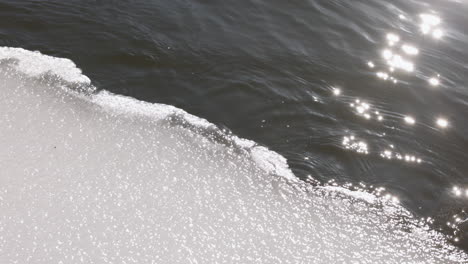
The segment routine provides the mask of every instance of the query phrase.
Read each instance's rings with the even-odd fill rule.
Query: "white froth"
[[[7,59],[17,59],[18,61],[15,67],[17,70],[32,77],[38,77],[47,73],[51,73],[59,76],[64,80],[73,83],[77,83],[90,84],[90,80],[87,76],[83,75],[81,70],[77,68],[74,62],[68,59],[60,58],[44,55],[37,51],[33,52],[20,48],[0,47],[0,60]]]
[[[198,127],[208,128],[215,126],[206,120],[192,115],[178,108],[169,105],[161,104],[154,104],[136,100],[132,98],[120,95],[116,95],[107,91],[101,91],[92,97],[91,100],[95,103],[117,112],[125,114],[131,114],[142,115],[157,119],[163,119],[173,115],[179,115],[186,119],[190,123]]]
[[[334,186],[326,186],[324,187],[320,187],[322,188],[331,191],[345,194],[356,199],[364,201],[370,203],[368,204],[373,204],[377,202],[378,200],[376,196],[372,194],[363,192],[361,191],[353,191],[342,187]]]
[[[291,181],[298,181],[297,177],[293,174],[289,167],[285,158],[277,153],[270,150],[264,147],[260,146],[256,146],[251,149],[252,158],[258,166],[266,172],[272,175],[282,176],[286,178]]]
[[[202,118],[197,117],[186,112],[178,108],[169,105],[161,104],[155,104],[139,101],[132,98],[120,95],[116,95],[107,91],[101,91],[91,98],[92,102],[118,113],[126,114],[141,115],[157,119],[164,119],[174,115],[178,115],[192,125],[199,128],[216,128],[213,124]],[[298,180],[290,170],[285,158],[277,153],[272,151],[265,147],[259,146],[254,142],[246,139],[242,139],[235,136],[226,136],[238,146],[251,153],[253,159],[261,169],[270,174],[284,177],[292,181]]]

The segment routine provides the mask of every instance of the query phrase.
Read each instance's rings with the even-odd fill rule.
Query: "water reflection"
[[[419,94],[421,98],[425,98],[424,93],[434,93],[437,89],[429,89],[432,87],[447,86],[451,81],[441,78],[435,69],[428,69],[426,56],[431,53],[432,47],[426,47],[425,44],[442,38],[444,34],[442,27],[442,18],[429,12],[411,17],[400,14],[401,23],[412,24],[404,31],[394,27],[383,33],[380,46],[376,48],[375,57],[364,61],[365,65],[377,78],[378,82],[390,82],[402,84],[394,87],[410,86],[412,92]],[[430,166],[438,157],[425,157],[412,151],[411,146],[406,146],[402,149],[398,147],[398,142],[391,142],[396,145],[388,144],[390,139],[386,137],[386,132],[396,133],[403,131],[411,133],[414,128],[421,129],[429,129],[439,131],[452,127],[446,116],[433,113],[426,113],[431,117],[427,118],[425,114],[411,115],[419,113],[410,108],[401,113],[394,112],[389,109],[377,108],[372,104],[360,98],[345,102],[355,115],[374,122],[360,122],[359,125],[372,125],[381,131],[372,131],[368,134],[362,133],[358,137],[347,133],[341,142],[344,149],[367,155],[375,156],[388,161],[415,166]],[[458,242],[462,236],[460,225],[465,223],[465,230],[468,225],[468,213],[463,211],[453,216],[453,220],[446,225],[453,229],[452,241]],[[468,200],[468,188],[455,186],[451,191],[454,197]],[[384,188],[377,188],[371,191],[380,197],[399,202],[398,198],[386,193]],[[339,96],[342,90],[335,88],[332,93]],[[427,223],[434,223],[432,218],[422,219]],[[360,187],[344,185],[352,190]],[[372,136],[381,137],[376,142]],[[413,83],[421,85],[411,87]],[[435,136],[444,136],[442,132]],[[374,125],[379,121],[381,125]],[[412,81],[418,79],[419,83]],[[427,108],[428,112],[432,108]],[[336,185],[333,181],[332,185]]]
[[[369,120],[375,120],[379,122],[384,122],[384,116],[369,103],[361,99],[355,99],[348,105],[353,109],[355,114]],[[377,150],[377,151],[373,153],[378,155],[382,158],[390,160],[399,160],[403,162],[419,164],[422,163],[422,159],[413,154],[405,153],[394,151],[394,144],[389,144],[390,149]],[[342,147],[343,145],[345,149],[354,151],[361,154],[371,154],[368,143],[363,139],[359,139],[353,135],[343,136]],[[403,116],[404,122],[413,126],[417,121],[411,116]],[[441,127],[446,127],[448,123],[447,119],[439,118],[436,122]],[[338,88],[333,88],[332,91],[334,95],[340,95],[342,91]],[[380,137],[386,137],[386,132],[380,134]],[[376,145],[375,149],[380,149]]]
[[[420,55],[419,47],[403,40],[396,32],[388,32],[385,37],[385,47],[381,52],[384,68],[376,66],[378,65],[372,61],[368,61],[367,64],[371,69],[377,68],[376,75],[379,79],[386,81],[391,81],[396,84],[398,80],[393,74],[398,70],[408,73],[412,73],[415,72],[416,67],[413,61],[408,58]],[[442,37],[443,33],[440,27],[439,27],[442,22],[441,18],[436,15],[427,13],[419,14],[420,23],[419,28],[423,35],[430,35],[436,38]],[[365,105],[354,104],[350,105],[357,110],[358,114],[370,119],[371,115],[366,112]],[[441,84],[439,73],[437,76],[434,76],[427,79],[429,86],[436,87]],[[448,121],[443,118],[438,118],[436,121],[436,125],[441,128],[448,128]],[[404,116],[403,119],[406,124],[413,125],[417,122],[412,116]],[[405,20],[412,21],[411,19],[407,19],[404,15],[399,15],[400,19]]]
[[[333,94],[337,96],[341,94],[341,90],[338,88],[333,88]]]
[[[359,99],[356,99],[355,102],[350,104],[350,107],[354,109],[356,114],[363,117],[367,119],[372,119],[373,116],[377,121],[381,121],[383,120],[383,116],[381,115],[379,111],[371,111],[371,105]]]
[[[401,46],[402,51],[409,55],[418,55],[419,53],[419,49],[414,46],[406,44],[405,44]]]
[[[432,14],[420,14],[421,24],[420,23],[420,28],[421,32],[425,35],[427,35],[431,34],[434,38],[438,39],[442,37],[443,33],[441,29],[436,27],[441,23],[441,18],[437,16]]]
[[[377,78],[383,81],[389,81],[395,84],[400,83],[399,78],[405,78],[401,73],[418,78],[422,76],[430,76],[422,80],[427,83],[427,87],[436,87],[441,85],[440,74],[432,75],[423,73],[424,69],[418,69],[415,63],[417,57],[425,54],[421,50],[427,38],[415,39],[418,36],[430,36],[434,39],[439,39],[443,36],[443,32],[441,28],[442,21],[440,17],[436,15],[428,13],[422,13],[414,19],[409,18],[402,14],[398,17],[406,23],[413,23],[416,27],[416,32],[398,32],[398,29],[392,29],[385,33],[382,45],[379,50],[379,58],[365,62],[367,66],[375,73]],[[406,150],[396,149],[393,144],[382,147],[379,143],[373,143],[370,138],[358,138],[353,135],[348,135],[343,137],[342,144],[344,148],[362,154],[374,154],[383,159],[418,165],[423,164],[423,158]],[[369,103],[361,99],[356,99],[351,102],[347,102],[355,114],[367,120],[374,120],[383,124],[383,128],[391,129],[397,131],[394,125],[386,125],[394,121],[401,122],[402,126],[399,129],[406,129],[417,124],[415,117],[409,114],[396,113],[390,114],[384,120],[384,115],[380,113],[380,109],[376,109]],[[434,116],[435,125],[439,128],[445,129],[449,127],[449,122],[446,118]],[[468,190],[455,189],[456,196],[468,195]],[[341,95],[342,91],[337,88],[333,88],[333,95]],[[421,120],[420,128],[432,127]],[[377,135],[381,137],[387,136],[385,132],[380,131]],[[407,85],[409,82],[405,80],[403,84]],[[396,202],[399,198],[392,197]],[[433,91],[427,90],[428,94]],[[429,223],[432,219],[428,218]]]
[[[385,49],[382,53],[383,58],[387,61],[386,62],[389,67],[389,68],[392,73],[395,69],[399,69],[403,70],[407,72],[413,72],[414,70],[414,66],[413,62],[410,61],[398,54],[388,49]]]
[[[369,154],[367,143],[361,140],[356,139],[355,136],[345,136],[342,142],[343,146],[347,149],[353,150],[358,153],[365,154]]]
[[[446,223],[446,226],[451,230],[452,234],[450,237],[454,242],[458,242],[460,241],[460,237],[462,237],[467,228],[468,220],[468,213],[464,210],[462,210],[456,214],[455,213],[452,217],[453,220]],[[453,195],[460,199],[468,199],[468,188],[464,188],[457,186],[453,186],[452,190],[451,191]]]
[[[443,33],[441,29],[435,29],[432,34],[433,37],[437,39],[441,38],[443,35]]]
[[[428,80],[430,81],[428,81],[431,86],[438,86],[440,84],[440,80],[436,77],[433,77]]]
[[[384,72],[378,72],[376,73],[378,77],[384,80],[387,80],[389,77],[388,73]]]
[[[403,155],[403,154],[396,152],[386,149],[388,150],[384,150],[380,155],[384,158],[390,160],[396,158],[394,159],[402,160],[406,162],[413,163],[420,163],[422,162],[421,158],[416,157],[416,156],[408,154]]]
[[[385,149],[379,152],[380,157],[389,160],[399,160],[403,162],[419,164],[422,163],[422,159],[412,154],[406,153],[408,154],[401,153],[394,150],[394,146],[390,144],[390,149]],[[351,150],[361,154],[370,154],[368,143],[364,140],[358,138],[353,135],[344,136],[342,143],[345,149]]]
[[[404,119],[405,123],[412,125],[414,125],[416,121],[415,120],[413,117],[409,116],[405,116]]]
[[[468,196],[468,188],[465,190],[464,190],[461,188],[457,186],[454,186],[452,190],[455,195],[461,197],[462,195],[466,195],[467,198]]]
[[[387,36],[388,45],[391,46],[395,45],[397,43],[400,41],[400,37],[397,35],[392,33],[388,33]]]
[[[416,71],[416,66],[412,60],[408,57],[413,57],[419,55],[420,53],[419,47],[403,40],[396,32],[388,32],[385,37],[386,41],[385,46],[381,52],[384,67],[376,71],[377,78],[387,81],[390,80],[397,84],[398,81],[396,77],[391,75],[398,70],[408,73],[412,73]],[[429,35],[436,39],[443,37],[443,30],[439,27],[441,23],[441,18],[433,14],[424,13],[419,15],[420,21],[419,27],[422,34],[425,35]],[[439,75],[436,77],[429,78],[428,81],[431,86],[438,86],[440,83]],[[371,69],[377,68],[375,63],[372,60],[367,63]],[[400,15],[400,19],[407,20],[406,16]]]
[[[438,118],[436,121],[436,123],[439,127],[444,128],[446,128],[448,125],[448,120],[444,118]]]

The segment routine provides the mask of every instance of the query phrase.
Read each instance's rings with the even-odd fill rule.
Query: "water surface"
[[[462,1],[264,1],[69,1],[10,1],[0,0],[0,46],[20,47],[50,55],[72,59],[92,81],[97,89],[130,96],[143,101],[173,105],[213,123],[241,137],[250,139],[284,156],[295,176],[314,185],[335,184],[381,193],[400,203],[416,216],[434,221],[433,230],[441,228],[451,242],[466,249],[466,216],[463,212],[467,204],[467,130],[465,114],[467,110],[466,63],[468,57],[466,32],[468,5]]]

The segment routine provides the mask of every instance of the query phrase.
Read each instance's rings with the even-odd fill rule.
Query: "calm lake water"
[[[73,60],[98,90],[105,90],[149,102],[170,104],[209,121],[237,136],[250,139],[284,156],[296,176],[312,185],[335,185],[368,192],[380,192],[431,224],[432,228],[442,231],[450,242],[464,249],[468,248],[468,160],[468,2],[452,0],[443,1],[429,0],[304,0],[280,1],[276,0],[214,1],[181,0],[161,1],[144,0],[128,1],[16,1],[0,0],[0,46],[19,47]]]

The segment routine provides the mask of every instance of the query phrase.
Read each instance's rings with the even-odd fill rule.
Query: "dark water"
[[[285,156],[297,176],[314,184],[325,184],[333,179],[339,186],[351,183],[369,191],[382,186],[417,216],[434,219],[434,228],[441,228],[452,242],[467,249],[468,230],[463,210],[468,207],[468,153],[468,128],[466,116],[468,112],[467,64],[468,58],[468,4],[462,1],[355,0],[281,1],[148,1],[0,1],[0,46],[19,47],[73,60],[93,82],[97,88],[151,102],[171,104],[210,121],[241,137],[251,139]],[[402,48],[404,44],[417,48],[418,54],[406,54]]]

